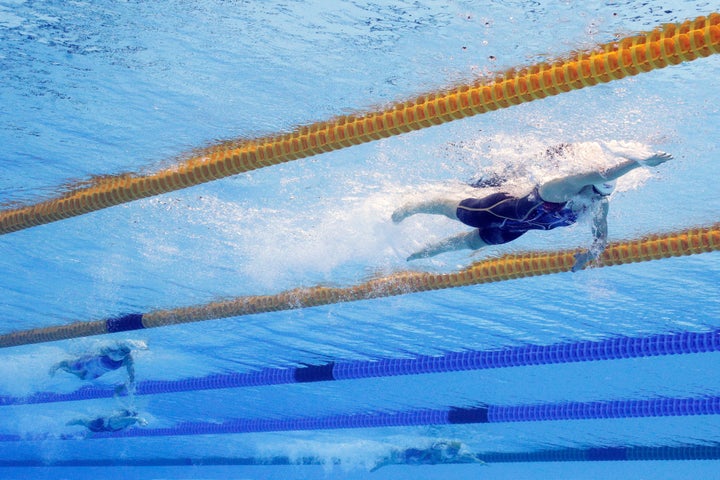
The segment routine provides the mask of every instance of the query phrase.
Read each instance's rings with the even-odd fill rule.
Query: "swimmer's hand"
[[[639,164],[651,167],[655,167],[672,159],[673,159],[673,155],[663,152],[659,152],[644,159],[637,160]]]
[[[593,252],[591,250],[574,254],[575,262],[571,270],[573,272],[577,272],[585,268],[588,263],[598,258],[598,254]]]

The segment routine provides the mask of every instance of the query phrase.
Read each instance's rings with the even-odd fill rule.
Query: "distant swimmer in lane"
[[[149,423],[143,418],[138,416],[136,411],[125,409],[113,413],[112,415],[90,419],[76,419],[67,423],[67,425],[78,425],[83,426],[92,432],[96,433],[105,432],[115,432],[123,430],[131,426],[136,425],[144,426]]]
[[[641,166],[655,167],[672,159],[670,154],[660,152],[644,158],[634,158],[626,155],[624,161],[611,168],[559,178],[537,186],[528,194],[522,197],[516,197],[504,192],[494,193],[482,198],[468,198],[461,200],[442,198],[430,199],[404,205],[392,214],[392,222],[399,223],[412,215],[421,214],[443,215],[476,229],[429,245],[409,256],[408,261],[437,255],[446,252],[464,249],[478,249],[491,245],[497,245],[511,242],[530,230],[549,230],[574,224],[583,215],[592,215],[592,231],[594,240],[590,249],[575,255],[574,271],[580,270],[600,255],[606,247],[608,234],[607,217],[609,206],[608,196],[612,193],[618,178]],[[565,145],[563,149],[570,149],[572,145]]]
[[[50,371],[50,375],[54,375],[59,369],[76,376],[81,379],[86,380],[94,380],[107,373],[122,368],[126,368],[128,375],[128,379],[125,386],[129,393],[134,386],[135,380],[135,374],[133,354],[133,350],[142,349],[147,349],[146,345],[142,342],[128,341],[124,341],[101,348],[97,353],[85,355],[71,360],[65,360],[53,366]]]
[[[417,448],[410,448],[401,450],[395,449],[391,451],[389,455],[380,459],[373,467],[370,471],[373,472],[385,466],[392,465],[429,465],[452,464],[465,464],[470,463],[485,464],[479,458],[466,450],[461,442],[452,440],[448,441],[442,440],[434,443],[428,448],[421,449]]]

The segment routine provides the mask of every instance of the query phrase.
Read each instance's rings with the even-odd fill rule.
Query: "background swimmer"
[[[390,455],[379,460],[370,471],[372,472],[384,466],[391,465],[426,465],[447,464],[472,463],[485,464],[473,454],[465,450],[461,442],[452,440],[448,441],[443,440],[435,442],[428,448],[423,449],[413,448],[403,449],[405,450],[396,449],[392,450]]]
[[[116,412],[110,416],[98,417],[91,419],[76,419],[67,423],[68,426],[75,425],[83,426],[92,432],[98,433],[101,432],[115,432],[123,430],[133,425],[137,424],[141,426],[149,424],[144,418],[138,416],[137,412],[125,409]]]
[[[54,375],[59,369],[76,376],[81,379],[86,380],[94,380],[109,372],[117,370],[124,367],[127,371],[128,375],[128,379],[125,386],[130,393],[134,388],[135,380],[135,371],[134,366],[133,351],[147,348],[146,343],[135,341],[124,341],[108,346],[102,347],[97,353],[93,354],[84,355],[72,360],[65,360],[53,366],[50,371],[50,375]]]

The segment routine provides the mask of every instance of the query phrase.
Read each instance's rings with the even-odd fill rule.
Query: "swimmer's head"
[[[125,340],[121,342],[117,342],[114,346],[105,349],[104,354],[116,361],[121,361],[130,356],[134,350],[145,350],[148,348],[146,342],[135,340]]]
[[[126,345],[119,345],[112,349],[106,350],[104,353],[105,355],[113,360],[118,361],[122,361],[131,356],[132,351],[130,347]]]
[[[123,343],[129,347],[134,350],[147,350],[148,348],[147,344],[145,341],[139,340],[124,340]]]
[[[609,182],[604,182],[596,184],[593,184],[593,190],[598,194],[602,196],[608,196],[612,194],[615,189],[616,185],[616,181],[607,181]]]

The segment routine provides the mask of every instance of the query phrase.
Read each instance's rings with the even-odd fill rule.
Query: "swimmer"
[[[443,215],[476,229],[427,246],[407,257],[407,261],[433,256],[446,252],[465,249],[478,249],[491,245],[497,245],[511,242],[530,230],[548,230],[574,224],[582,214],[592,214],[592,230],[594,241],[589,250],[576,254],[572,271],[578,271],[597,258],[605,249],[608,235],[607,218],[609,207],[608,197],[613,191],[618,178],[641,166],[655,167],[672,159],[671,155],[660,152],[645,158],[633,158],[626,155],[624,161],[606,170],[573,175],[553,180],[535,187],[532,192],[523,197],[515,197],[503,192],[492,194],[483,198],[469,198],[459,201],[447,198],[431,199],[405,205],[392,213],[392,222],[399,223],[412,215],[421,214]]]
[[[124,367],[127,371],[128,375],[128,380],[125,386],[129,393],[134,386],[135,380],[134,360],[132,355],[133,349],[145,349],[147,348],[143,342],[138,342],[127,341],[123,342],[118,342],[114,345],[101,348],[97,354],[85,355],[72,360],[65,360],[53,366],[50,371],[50,375],[54,375],[59,369],[74,375],[83,380],[93,380],[107,373]]]
[[[384,466],[391,465],[428,465],[447,464],[476,463],[483,464],[484,462],[471,453],[464,450],[461,442],[457,441],[443,441],[434,442],[430,447],[425,449],[411,448],[400,450],[392,450],[389,456],[385,457],[378,461],[370,471],[373,472]]]
[[[67,423],[68,426],[73,425],[78,425],[83,426],[92,432],[96,433],[103,432],[115,432],[123,430],[133,425],[137,424],[141,426],[149,424],[144,418],[139,417],[135,411],[129,410],[122,410],[116,412],[112,415],[105,417],[99,417],[92,419],[76,419]]]

